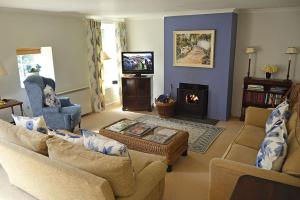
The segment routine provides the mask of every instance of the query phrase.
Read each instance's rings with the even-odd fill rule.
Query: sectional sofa
[[[45,200],[68,200],[72,199],[81,200],[100,200],[98,199],[109,200],[119,199],[126,200],[157,200],[162,199],[164,188],[164,184],[166,169],[166,165],[162,162],[160,157],[135,151],[130,151],[130,166],[132,170],[133,181],[126,183],[126,179],[122,178],[122,167],[116,168],[112,157],[108,158],[112,162],[101,163],[105,168],[110,167],[116,171],[110,170],[109,172],[114,179],[113,181],[118,184],[118,180],[122,181],[124,188],[120,188],[128,195],[120,195],[115,189],[110,180],[107,179],[55,159],[49,158],[47,142],[54,139],[49,136],[12,125],[4,121],[0,120],[0,163],[7,174],[11,183],[38,199]],[[54,143],[52,142],[52,148]]]
[[[211,200],[230,199],[232,193],[239,178],[244,175],[249,175],[278,182],[300,187],[300,125],[298,122],[299,104],[297,103],[291,109],[292,113],[287,123],[288,139],[288,152],[281,171],[280,172],[258,168],[255,165],[257,155],[261,144],[265,136],[265,127],[266,121],[272,110],[261,108],[249,107],[246,112],[245,124],[235,139],[224,154],[222,158],[215,158],[210,163],[210,175],[209,198]]]

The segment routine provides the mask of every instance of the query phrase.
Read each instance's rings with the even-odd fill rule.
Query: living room
[[[254,199],[275,199],[282,195],[289,195],[292,200],[298,194],[300,185],[298,160],[299,142],[298,106],[300,73],[299,47],[300,2],[292,0],[278,0],[226,2],[220,0],[212,1],[154,1],[151,6],[145,1],[106,1],[102,0],[69,2],[35,1],[27,2],[2,0],[0,4],[0,23],[1,27],[0,66],[0,199],[162,199],[166,200],[189,199],[239,199],[240,195]],[[84,166],[83,161],[71,154],[68,149],[73,149],[78,155],[91,153],[90,157],[106,156],[107,162],[125,157],[113,154],[105,148],[92,151],[84,140],[89,140],[91,134],[98,140],[103,136],[110,139],[110,146],[128,148],[130,166],[124,166],[134,171],[135,178],[119,174],[122,178],[101,176],[96,172],[100,161],[96,160],[90,165]],[[283,112],[280,106],[286,107],[289,103],[289,120],[283,120],[286,127],[283,158],[279,168],[272,159],[269,170],[260,163],[262,147],[268,135],[266,121],[276,120],[270,112]],[[23,142],[28,136],[28,120],[34,121],[41,118],[48,133],[38,137],[46,150],[33,150],[40,145]],[[136,127],[150,129],[141,135],[130,136],[129,131]],[[70,146],[78,138],[90,150],[76,149]],[[116,124],[124,126],[125,121],[127,127],[122,134],[116,134]],[[269,197],[265,197],[257,188],[264,188]],[[169,136],[163,141],[157,136],[163,133]],[[42,81],[41,95],[35,88]],[[62,175],[49,175],[61,169]],[[100,187],[87,187],[102,182]],[[47,102],[46,87],[48,96],[54,102]],[[55,149],[55,143],[60,143],[60,149]],[[250,188],[244,189],[242,180]],[[30,152],[21,153],[26,147]],[[48,176],[39,171],[48,171]],[[44,188],[38,188],[38,184],[43,184]],[[64,186],[72,178],[70,185]],[[74,192],[76,186],[81,190]],[[274,192],[271,187],[279,188]]]

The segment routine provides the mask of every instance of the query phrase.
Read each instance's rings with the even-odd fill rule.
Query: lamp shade
[[[253,47],[247,47],[245,52],[247,53],[245,54],[252,54],[256,52],[256,49]]]
[[[8,74],[7,73],[6,69],[2,66],[0,64],[0,76],[4,76]]]
[[[287,54],[297,54],[297,48],[295,47],[288,47],[286,53]]]
[[[105,51],[101,51],[101,59],[103,60],[107,60],[111,59]]]

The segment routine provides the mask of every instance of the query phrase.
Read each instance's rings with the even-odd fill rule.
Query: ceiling
[[[126,17],[136,15],[144,15],[177,12],[203,10],[212,10],[232,8],[243,9],[271,8],[294,7],[300,6],[300,0],[0,0],[0,7],[13,8],[17,8],[35,10],[75,13],[106,17]]]

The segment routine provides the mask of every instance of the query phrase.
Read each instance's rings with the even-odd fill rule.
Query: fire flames
[[[189,94],[187,95],[186,96],[186,102],[189,103],[198,103],[199,101],[199,97],[197,95],[193,94]]]

